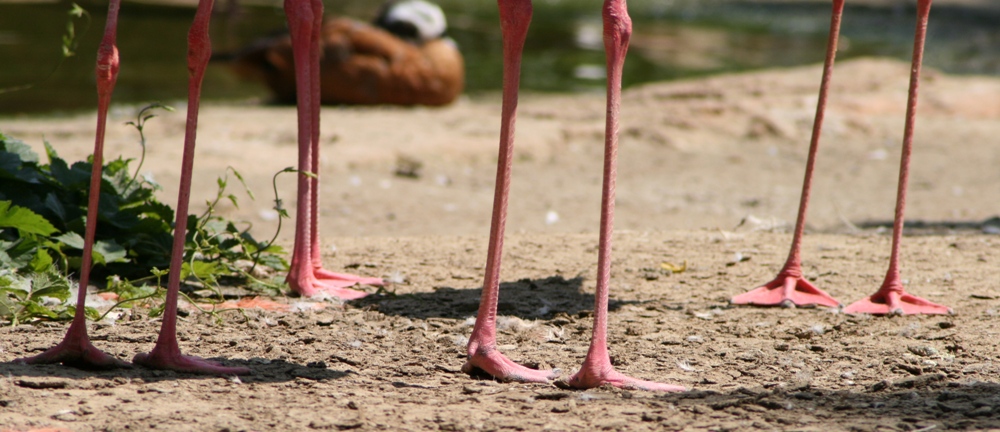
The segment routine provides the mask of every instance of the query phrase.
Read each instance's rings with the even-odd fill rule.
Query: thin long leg
[[[499,352],[496,342],[496,323],[501,261],[511,174],[516,112],[522,53],[532,13],[531,0],[498,0],[503,42],[504,64],[503,79],[502,115],[496,182],[485,278],[476,322],[467,347],[468,359],[461,369],[468,373],[478,368],[503,381],[545,382],[555,377],[558,372],[553,370],[537,370],[518,365]]]
[[[801,246],[811,189],[816,156],[818,150],[826,106],[829,85],[832,75],[837,50],[844,0],[834,0],[826,55],[806,167],[803,183],[798,214],[789,255],[784,266],[775,279],[760,287],[736,296],[730,301],[735,304],[774,305],[793,306],[817,305],[831,307],[839,306],[840,302],[804,278],[801,265]]]
[[[950,308],[907,293],[903,286],[900,272],[899,253],[905,217],[904,216],[909,173],[909,164],[911,155],[918,97],[919,81],[930,8],[933,0],[918,0],[916,27],[908,98],[894,220],[890,261],[887,273],[881,286],[875,294],[851,304],[843,310],[846,313],[893,314],[949,314],[953,312]]]
[[[74,318],[62,342],[37,356],[14,360],[31,364],[54,363],[64,363],[89,368],[128,367],[127,363],[103,353],[92,345],[87,334],[85,311],[85,299],[91,271],[93,246],[98,218],[98,207],[102,174],[104,141],[107,113],[119,70],[119,58],[116,44],[116,31],[120,0],[110,0],[105,30],[98,52],[96,71],[98,99],[98,113],[93,161],[89,189],[89,195],[84,245],[78,294]]]
[[[604,385],[653,391],[685,391],[684,387],[631,378],[614,370],[611,364],[607,346],[608,307],[614,215],[618,143],[618,118],[621,102],[621,75],[632,29],[625,0],[605,0],[603,12],[604,26],[604,41],[607,58],[607,106],[600,232],[594,323],[590,347],[581,369],[567,381],[568,385],[578,388],[591,388]]]
[[[321,0],[312,0],[315,12],[309,50],[310,64],[310,74],[309,90],[312,95],[308,109],[312,120],[310,139],[311,163],[310,171],[315,175],[310,179],[312,184],[310,190],[311,199],[310,218],[310,249],[313,268],[317,270],[321,269],[321,251],[319,245],[318,213],[319,201],[318,191],[320,174],[319,149],[320,123],[320,97],[321,92],[320,69],[320,47],[319,43],[322,31],[323,5]]]
[[[133,359],[134,363],[153,368],[175,370],[184,372],[223,375],[250,373],[250,369],[241,367],[227,367],[198,357],[182,355],[176,338],[177,306],[180,284],[180,273],[184,250],[195,146],[199,105],[202,81],[211,53],[211,46],[208,32],[213,0],[200,0],[196,14],[188,38],[189,47],[188,54],[189,85],[188,108],[180,184],[167,292],[161,330],[156,344],[151,352],[137,354]]]
[[[382,279],[362,277],[348,274],[336,273],[322,269],[318,230],[320,99],[320,39],[322,30],[323,10],[322,0],[285,0],[285,8],[292,38],[296,75],[298,121],[299,159],[298,198],[295,241],[288,279],[291,288],[303,296],[328,295],[346,300],[364,297],[368,293],[345,288],[356,284],[383,285]]]

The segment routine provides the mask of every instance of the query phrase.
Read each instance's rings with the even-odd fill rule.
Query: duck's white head
[[[446,31],[447,25],[445,15],[440,7],[432,3],[422,0],[387,1],[376,19],[375,24],[404,39],[411,40],[418,43],[424,43],[442,37]]]

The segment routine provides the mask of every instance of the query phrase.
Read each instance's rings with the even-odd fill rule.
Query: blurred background
[[[687,78],[727,72],[808,64],[822,61],[830,10],[829,0],[629,0],[635,30],[623,78],[626,87],[648,82]],[[94,109],[96,102],[93,70],[108,3],[88,0],[78,1],[91,18],[74,20],[79,43],[75,55],[60,63],[71,3],[64,1],[0,0],[0,90],[34,83],[32,90],[0,92],[0,115],[59,115]],[[125,0],[120,13],[118,44],[123,65],[114,97],[115,103],[170,102],[186,98],[186,36],[197,0]],[[603,51],[601,37],[600,0],[537,0],[523,65],[522,89],[537,92],[603,92]],[[926,64],[950,73],[1000,75],[1000,0],[936,0],[932,10]],[[448,17],[449,35],[456,40],[465,57],[467,73],[466,95],[473,97],[490,94],[500,89],[502,60],[496,1],[492,0],[438,0]],[[863,56],[887,56],[908,60],[911,48],[915,0],[848,0],[842,31],[840,59]],[[286,26],[280,0],[217,0],[211,30],[215,52],[232,52],[259,37],[281,31]],[[205,77],[205,100],[255,104],[268,98],[262,84],[240,81],[224,65],[213,64]],[[344,15],[367,21],[373,18],[381,2],[373,0],[326,1],[326,15]]]

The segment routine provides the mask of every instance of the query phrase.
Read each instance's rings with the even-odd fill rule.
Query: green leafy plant
[[[70,285],[67,276],[78,271],[81,265],[87,201],[92,158],[71,165],[61,158],[49,143],[44,142],[49,163],[44,164],[25,142],[0,133],[0,265],[7,273],[0,273],[0,317],[13,323],[31,320],[59,320],[72,316],[73,307],[57,303],[68,298]],[[121,307],[138,303],[149,306],[164,294],[160,286],[169,265],[174,211],[154,197],[159,186],[150,179],[130,170],[131,159],[118,158],[103,166],[101,191],[98,208],[98,223],[93,255],[93,280],[108,279],[107,289],[118,293]],[[271,272],[288,269],[281,248],[270,242],[257,242],[249,232],[250,225],[241,226],[216,214],[219,204],[225,200],[238,207],[237,196],[227,191],[234,177],[249,197],[253,196],[238,171],[230,167],[218,181],[218,192],[202,214],[188,216],[184,258],[181,273],[182,279],[212,290],[221,299],[217,285],[221,283],[245,285],[250,289],[269,294],[279,294],[285,285],[270,279]],[[147,142],[142,130],[156,108],[170,109],[155,103],[141,110],[134,122],[126,123],[137,129],[144,151]],[[137,165],[142,167],[144,152]]]
[[[75,312],[75,306],[65,303],[71,296],[70,282],[62,275],[50,268],[43,272],[32,273],[30,277],[20,275],[10,270],[0,270],[0,317],[8,318],[14,326],[22,322],[41,319],[52,320],[67,320],[72,318]],[[96,309],[87,308],[86,313],[89,318],[96,319],[100,315]]]
[[[49,163],[44,165],[35,153],[23,142],[0,133],[0,202],[5,201],[18,208],[20,213],[28,210],[46,220],[53,229],[48,233],[28,233],[16,226],[0,235],[4,240],[30,243],[35,237],[26,234],[38,235],[36,242],[41,254],[48,253],[58,259],[62,272],[79,271],[82,253],[88,191],[92,160],[70,164],[60,158],[53,147],[46,141],[45,146]],[[148,274],[148,268],[168,266],[171,240],[173,209],[155,200],[154,193],[158,186],[142,179],[133,182],[128,169],[130,160],[119,158],[108,163],[103,169],[101,193],[99,199],[97,237],[94,248],[94,263],[103,266],[96,275],[118,274],[128,278],[142,277]]]
[[[57,231],[48,221],[26,208],[14,206],[8,201],[0,201],[0,229],[5,230],[11,229],[16,232],[16,238],[0,240],[0,313],[0,317],[8,317],[13,325],[37,317],[55,320],[71,318],[76,308],[63,304],[70,296],[70,284],[67,278],[55,271],[53,260],[47,250],[58,250],[58,246],[46,238]],[[19,274],[19,270],[32,276],[29,277]],[[88,315],[93,315],[97,310],[88,310]]]

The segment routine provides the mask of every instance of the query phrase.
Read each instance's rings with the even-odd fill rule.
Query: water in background
[[[827,3],[747,3],[704,0],[630,0],[630,13],[634,22],[634,34],[625,70],[624,85],[762,68],[808,64],[822,61],[830,8]],[[93,68],[105,18],[106,3],[81,3],[94,18],[82,36],[76,55],[58,65],[70,3],[0,3],[0,89],[36,83],[30,90],[0,93],[0,115],[54,114],[93,109],[96,103]],[[550,0],[537,2],[523,62],[522,90],[551,92],[603,91],[603,57],[599,0]],[[186,98],[186,36],[194,11],[190,0],[186,6],[125,2],[120,13],[118,42],[123,64],[114,96],[115,103],[146,103],[157,100],[169,103]],[[926,65],[954,73],[1000,75],[1000,12],[935,5],[931,18]],[[467,60],[467,93],[475,95],[500,89],[502,58],[495,0],[439,0],[449,18],[449,35],[457,41]],[[840,58],[878,55],[908,59],[912,45],[913,7],[878,8],[848,5],[843,25]],[[234,51],[257,37],[284,29],[284,16],[279,4],[261,5],[245,0],[217,0],[211,31],[215,51]],[[259,84],[238,81],[224,65],[212,64],[205,78],[204,97],[209,100],[267,99],[267,91]],[[344,14],[366,20],[373,16],[379,3],[373,0],[327,1],[326,14]]]

